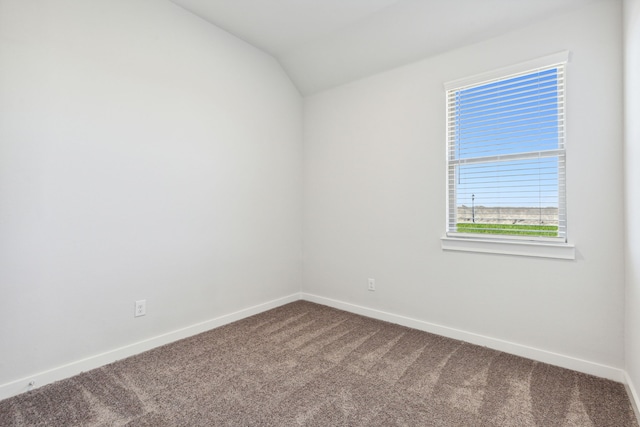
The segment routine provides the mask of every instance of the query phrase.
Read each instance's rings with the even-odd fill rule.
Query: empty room
[[[637,427],[640,419],[640,75],[640,0],[0,0],[0,426],[598,426]]]

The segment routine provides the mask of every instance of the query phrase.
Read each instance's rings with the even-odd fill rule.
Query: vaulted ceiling
[[[499,35],[511,31],[552,14],[563,13],[596,1],[614,1],[610,0],[171,0],[202,18],[274,56],[282,65],[302,94],[307,95],[452,49]]]

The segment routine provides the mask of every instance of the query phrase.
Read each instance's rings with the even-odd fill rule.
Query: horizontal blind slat
[[[554,98],[561,95],[563,91],[558,91],[556,85],[549,84],[542,87],[538,86],[533,86],[503,93],[494,93],[479,97],[464,98],[457,95],[449,99],[452,106],[464,108],[468,112],[479,110],[484,108],[493,109],[496,105],[513,103],[517,104],[517,101],[532,99],[541,99]]]

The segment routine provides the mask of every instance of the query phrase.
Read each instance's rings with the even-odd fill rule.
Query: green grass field
[[[485,234],[512,235],[537,236],[540,237],[557,237],[558,233],[558,226],[550,225],[535,225],[503,224],[460,223],[459,223],[457,225],[457,231],[462,233]]]

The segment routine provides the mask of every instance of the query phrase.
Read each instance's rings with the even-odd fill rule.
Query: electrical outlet
[[[146,315],[146,300],[139,300],[135,302],[135,306],[134,317],[138,317]]]
[[[368,281],[368,290],[371,291],[375,291],[375,280],[373,278],[369,278]]]

